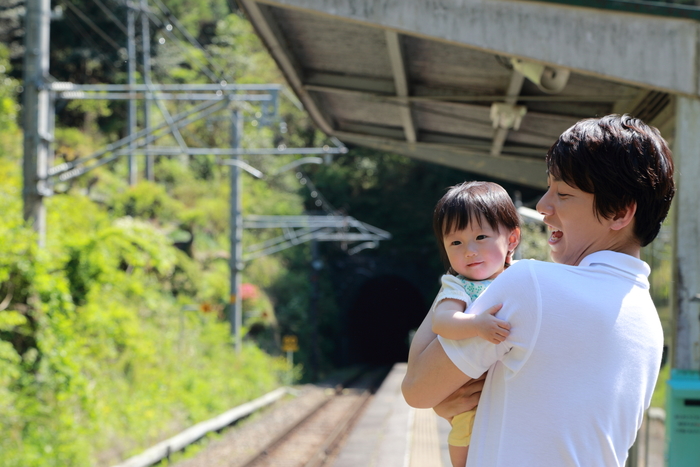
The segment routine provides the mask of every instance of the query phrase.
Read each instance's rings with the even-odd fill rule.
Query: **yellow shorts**
[[[451,421],[452,428],[448,437],[448,444],[454,446],[461,446],[465,447],[470,445],[470,442],[472,431],[476,410],[472,410],[467,412],[456,415]]]

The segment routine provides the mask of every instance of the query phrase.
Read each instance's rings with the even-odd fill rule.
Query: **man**
[[[546,157],[549,189],[536,206],[552,232],[548,241],[555,264],[523,260],[508,268],[473,304],[470,313],[486,312],[502,307],[496,316],[511,323],[511,335],[499,345],[479,339],[452,341],[431,334],[428,319],[420,327],[411,346],[407,373],[402,388],[407,402],[414,407],[434,407],[472,379],[477,379],[488,370],[477,412],[467,466],[623,466],[651,398],[660,365],[663,342],[662,329],[648,289],[649,267],[640,260],[640,250],[655,238],[666,215],[675,192],[671,154],[657,130],[630,116],[612,116],[581,121],[566,131],[550,149]]]

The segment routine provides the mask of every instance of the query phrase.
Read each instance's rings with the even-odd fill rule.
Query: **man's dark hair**
[[[594,195],[594,206],[596,214],[608,219],[613,218],[634,202],[637,206],[635,217],[634,233],[641,246],[646,246],[657,236],[662,224],[668,213],[675,190],[673,175],[674,168],[670,150],[658,130],[629,115],[609,115],[601,118],[582,120],[564,132],[549,150],[546,159],[548,174],[583,191]]]
[[[434,210],[433,219],[433,228],[442,260],[452,273],[448,258],[443,241],[444,236],[452,231],[465,229],[470,222],[477,222],[481,226],[482,221],[486,221],[493,229],[501,232],[503,228],[510,232],[520,226],[520,219],[516,209],[510,197],[505,189],[496,183],[480,181],[472,181],[459,184],[449,188],[445,195],[439,200]]]

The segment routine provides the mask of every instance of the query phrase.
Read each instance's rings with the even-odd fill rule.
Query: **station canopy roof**
[[[673,123],[674,95],[656,86],[649,86],[520,57],[508,51],[500,52],[428,35],[421,31],[404,30],[334,14],[332,10],[308,8],[308,4],[333,4],[338,2],[280,2],[241,0],[241,5],[293,89],[318,127],[344,142],[402,154],[493,178],[537,188],[546,188],[544,154],[560,134],[580,119],[615,113],[628,113],[660,128],[667,136]],[[543,29],[552,26],[543,21]]]

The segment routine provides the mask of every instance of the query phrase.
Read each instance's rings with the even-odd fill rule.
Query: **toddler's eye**
[[[487,238],[487,236],[485,235],[479,235],[475,238],[478,240],[483,240]]]
[[[451,241],[451,245],[456,246],[461,244],[461,242],[456,240],[452,242]]]

